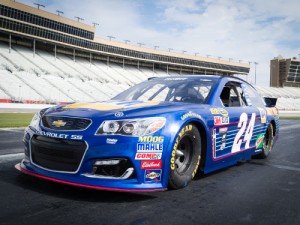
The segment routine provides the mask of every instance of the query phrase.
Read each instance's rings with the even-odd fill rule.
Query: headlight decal
[[[124,120],[107,120],[102,122],[96,133],[96,135],[116,135],[133,136],[138,137],[140,136],[152,134],[156,132],[165,126],[166,120],[164,117],[151,117],[149,118],[136,119]]]
[[[32,119],[30,125],[29,123],[29,127],[31,127],[37,129],[39,125],[40,117],[40,112],[37,112]]]
[[[29,127],[31,127],[35,129],[38,129],[39,127],[39,123],[41,119],[41,118],[44,114],[49,108],[44,108],[46,109],[43,109],[36,113],[32,119],[30,125],[29,123]]]

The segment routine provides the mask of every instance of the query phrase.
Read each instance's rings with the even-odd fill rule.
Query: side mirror
[[[264,102],[265,100],[266,107],[275,107],[277,102],[277,98],[265,97],[264,98]]]

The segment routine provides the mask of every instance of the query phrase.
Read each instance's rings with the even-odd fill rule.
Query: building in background
[[[34,55],[36,49],[41,49],[52,53],[55,58],[57,53],[70,55],[74,60],[78,57],[85,58],[89,60],[100,60],[108,64],[113,63],[118,64],[122,67],[131,66],[138,68],[142,67],[151,69],[154,73],[156,69],[168,72],[173,71],[180,74],[200,74],[223,75],[248,75],[250,68],[250,64],[216,59],[194,55],[173,52],[149,48],[132,45],[111,40],[113,37],[108,40],[95,38],[95,27],[87,24],[83,24],[78,16],[78,21],[69,19],[52,13],[10,0],[1,0],[0,5],[0,41],[8,43],[9,48],[15,44],[27,46],[31,48]]]
[[[300,87],[300,59],[292,58],[288,58],[288,59],[281,57],[283,56],[279,56],[270,61],[270,86],[273,87]]]

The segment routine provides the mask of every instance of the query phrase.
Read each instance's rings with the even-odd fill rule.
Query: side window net
[[[221,93],[220,98],[221,101],[225,107],[236,107],[245,106],[247,105],[245,101],[245,99],[242,88],[241,88],[240,84],[234,84],[230,83],[225,85]]]

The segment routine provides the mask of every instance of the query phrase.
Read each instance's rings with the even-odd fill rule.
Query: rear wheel
[[[263,143],[262,153],[259,156],[262,158],[267,158],[269,154],[270,154],[272,150],[274,137],[273,132],[274,134],[273,129],[273,125],[270,123],[266,131]]]
[[[177,136],[173,149],[170,161],[169,188],[173,189],[177,189],[185,187],[192,179],[195,175],[199,166],[201,155],[201,137],[197,127],[191,124],[187,124],[189,125],[184,126],[181,130]]]

